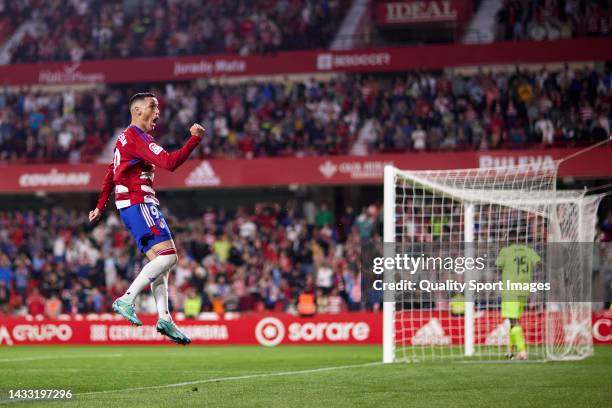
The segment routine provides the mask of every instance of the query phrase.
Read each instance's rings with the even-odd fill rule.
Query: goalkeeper
[[[531,283],[532,277],[533,266],[540,262],[541,258],[532,248],[517,242],[517,233],[514,229],[509,232],[509,241],[510,245],[501,249],[496,260],[496,265],[502,269],[502,279],[505,290],[502,291],[502,301],[501,305],[502,317],[509,319],[510,325],[508,349],[507,357],[511,359],[526,360],[527,356],[525,340],[522,328],[519,323],[526,302],[528,298],[529,292],[521,290],[509,290],[508,285],[517,283],[522,284],[527,283]],[[518,354],[514,355],[515,349]]]

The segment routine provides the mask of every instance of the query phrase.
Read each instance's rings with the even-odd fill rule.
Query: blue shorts
[[[141,253],[145,253],[153,246],[164,241],[171,240],[172,236],[162,213],[155,204],[149,203],[141,203],[132,205],[126,208],[120,209],[120,216],[124,224],[134,238]]]

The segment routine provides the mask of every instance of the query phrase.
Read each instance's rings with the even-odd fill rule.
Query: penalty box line
[[[384,364],[381,362],[371,362],[362,364],[348,365],[310,369],[291,371],[264,373],[225,377],[213,378],[176,383],[152,386],[137,387],[121,389],[97,391],[80,393],[76,393],[77,396],[85,396],[136,391],[152,390],[156,389],[171,388],[210,383],[219,382],[236,381],[272,377],[289,376],[325,372],[354,368],[360,368]]]

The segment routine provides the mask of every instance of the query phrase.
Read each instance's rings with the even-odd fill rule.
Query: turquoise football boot
[[[186,335],[171,321],[163,319],[159,319],[156,326],[156,330],[163,335],[167,336],[169,339],[178,344],[187,345],[191,343],[191,339]]]
[[[137,326],[141,326],[142,322],[138,318],[135,312],[133,305],[127,303],[121,300],[117,299],[112,305],[113,310],[122,316],[133,324]]]

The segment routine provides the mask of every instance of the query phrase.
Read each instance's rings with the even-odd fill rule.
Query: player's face
[[[147,97],[144,101],[140,116],[143,124],[148,129],[143,129],[148,132],[149,132],[155,129],[156,123],[159,118],[160,113],[159,108],[159,104],[157,98],[153,97]]]

